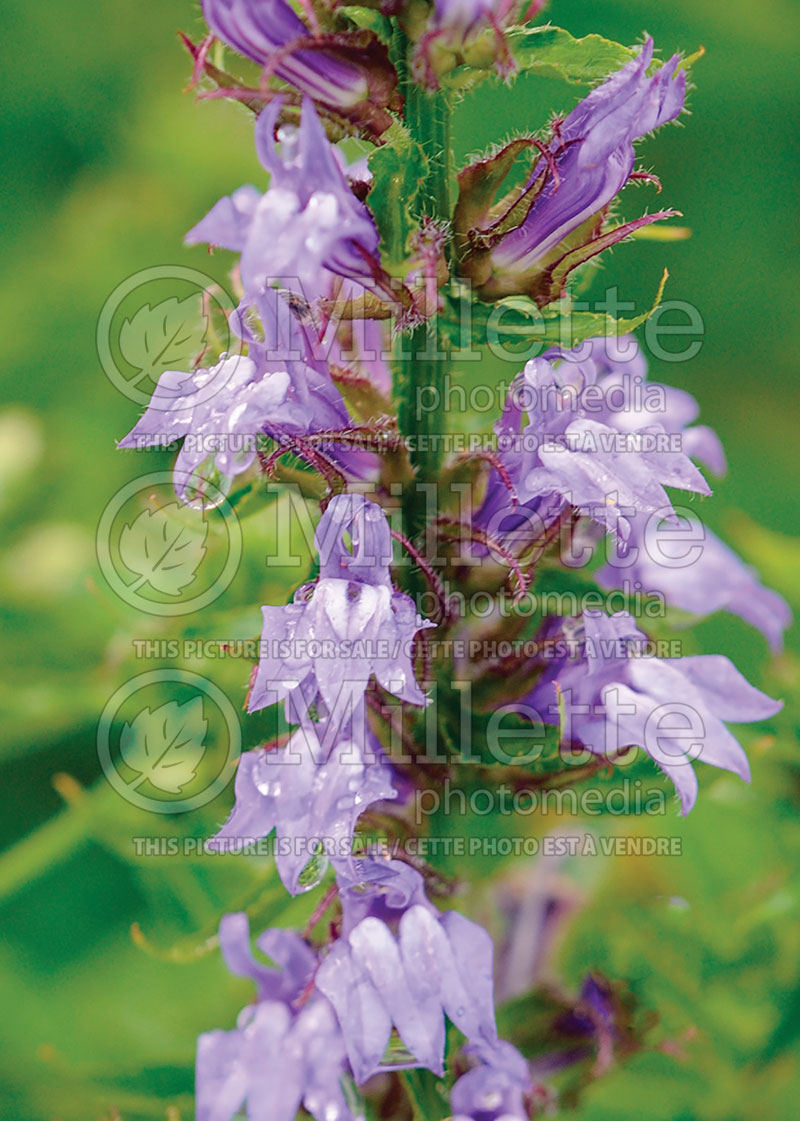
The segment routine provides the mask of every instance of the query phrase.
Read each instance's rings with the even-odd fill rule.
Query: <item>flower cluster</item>
[[[432,624],[419,617],[409,596],[393,590],[388,568],[391,552],[390,529],[380,508],[356,493],[333,498],[319,523],[315,539],[320,558],[320,574],[315,584],[301,587],[290,606],[263,608],[264,623],[259,664],[249,699],[250,712],[285,699],[287,719],[299,726],[285,747],[267,752],[251,752],[241,760],[236,781],[236,802],[230,819],[210,847],[263,838],[275,828],[279,839],[319,841],[323,849],[314,864],[316,878],[302,882],[306,889],[317,884],[327,865],[326,843],[337,853],[349,850],[356,820],[372,803],[396,798],[390,772],[367,726],[365,694],[372,678],[388,692],[415,706],[427,703],[414,675],[413,660],[415,634]],[[276,861],[283,882],[292,894],[301,889],[301,876],[308,861],[307,850],[289,845]]]
[[[232,324],[248,347],[248,354],[223,355],[213,368],[184,372],[165,371],[161,376],[146,412],[118,446],[122,448],[167,446],[181,439],[185,440],[174,466],[175,490],[182,500],[213,506],[228,490],[234,477],[250,469],[267,438],[282,442],[321,431],[334,431],[347,427],[351,420],[340,394],[333,382],[328,364],[315,356],[312,338],[274,288],[264,288],[252,300],[244,299]],[[366,466],[357,455],[340,448],[332,458],[359,478]],[[257,338],[245,317],[250,308],[257,314],[261,330]],[[214,485],[210,493],[206,493],[209,481]]]
[[[193,50],[196,78],[255,110],[255,149],[268,178],[266,190],[243,185],[215,204],[185,238],[235,253],[239,305],[229,321],[235,349],[161,376],[149,406],[120,447],[165,446],[183,440],[175,465],[175,488],[182,501],[205,507],[220,501],[240,474],[254,484],[288,466],[322,498],[314,540],[317,557],[301,586],[262,610],[262,636],[245,703],[249,714],[272,708],[283,732],[239,759],[233,809],[208,848],[245,850],[273,834],[277,875],[292,896],[328,886],[304,933],[269,928],[256,942],[273,967],[253,954],[246,915],[227,914],[220,925],[219,943],[230,971],[253,981],[258,992],[233,1029],[202,1034],[197,1053],[198,1121],[228,1121],[244,1107],[251,1121],[292,1121],[301,1107],[319,1121],[357,1121],[360,1091],[398,1095],[398,1072],[426,1068],[454,1121],[526,1121],[541,1088],[533,1079],[594,1053],[607,1055],[622,1037],[612,989],[592,974],[556,1031],[570,1046],[526,1057],[498,1034],[495,1016],[495,948],[487,929],[437,901],[456,889],[407,846],[388,854],[369,842],[378,827],[398,842],[413,836],[409,792],[465,773],[456,727],[466,684],[484,690],[483,712],[521,698],[551,729],[551,744],[610,762],[637,746],[672,780],[686,813],[698,798],[696,759],[749,778],[747,754],[725,725],[774,717],[781,705],[753,686],[721,654],[649,657],[643,624],[627,611],[546,611],[529,626],[537,651],[497,657],[481,652],[483,639],[520,636],[527,619],[501,612],[512,576],[523,593],[540,574],[580,567],[598,592],[631,583],[691,616],[729,609],[762,630],[775,650],[790,619],[787,606],[714,535],[684,533],[687,516],[672,492],[710,496],[706,475],[725,471],[723,448],[688,393],[648,379],[644,357],[631,336],[581,337],[573,348],[551,347],[516,374],[495,427],[496,447],[469,463],[431,459],[414,444],[413,394],[438,379],[452,322],[445,280],[471,281],[476,304],[507,297],[533,310],[561,299],[574,269],[667,210],[608,227],[609,209],[635,172],[634,142],[683,112],[686,78],[678,56],[657,66],[651,40],[595,88],[541,141],[528,134],[461,169],[458,201],[450,204],[445,95],[432,93],[455,68],[470,85],[519,67],[511,43],[540,5],[506,0],[400,0],[361,7],[279,0],[203,0],[210,35]],[[248,87],[208,61],[214,36],[261,68],[257,86]],[[453,583],[493,600],[489,625],[454,606]],[[424,351],[387,362],[390,316]],[[498,201],[496,195],[521,154],[533,156],[530,171]],[[366,144],[368,167],[348,167],[339,139]],[[445,640],[456,634],[470,652],[456,659]],[[433,596],[437,611],[419,612],[422,589]]]
[[[446,1015],[473,1045],[488,1053],[499,1043],[494,1019],[492,942],[483,929],[454,911],[442,915],[426,900],[420,874],[403,864],[365,862],[356,872],[356,883],[342,882],[342,934],[330,949],[316,977],[316,984],[335,1008],[345,1036],[348,1054],[357,1081],[363,1082],[379,1068],[385,1069],[383,1058],[394,1027],[411,1056],[390,1063],[394,1066],[425,1066],[443,1075]]]
[[[239,913],[223,917],[218,937],[227,966],[234,973],[252,980],[257,986],[257,1002],[244,1009],[234,1030],[207,1032],[198,1040],[197,1090],[197,1121],[227,1121],[246,1103],[249,1116],[268,1116],[280,1121],[292,1121],[301,1105],[318,1121],[355,1121],[340,1084],[346,1065],[345,1044],[331,1005],[316,991],[303,1003],[303,998],[317,968],[316,955],[297,933],[285,930],[269,929],[258,939],[258,948],[281,966],[276,970],[258,962],[251,953],[247,915]]]

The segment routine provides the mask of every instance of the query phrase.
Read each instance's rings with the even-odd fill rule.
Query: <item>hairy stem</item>
[[[443,458],[442,436],[444,431],[444,384],[448,366],[445,344],[436,315],[407,335],[399,337],[395,348],[394,371],[394,393],[398,408],[399,429],[402,435],[411,438],[411,461],[415,471],[416,483],[407,487],[404,497],[405,526],[407,535],[413,539],[423,532],[426,525],[430,490],[425,486],[438,481]],[[451,214],[451,183],[453,168],[450,132],[451,106],[448,96],[442,92],[428,93],[408,79],[407,70],[401,63],[399,67],[405,104],[405,124],[412,136],[421,146],[427,158],[427,174],[419,196],[419,216],[447,223]],[[407,60],[407,44],[402,39],[398,44],[398,55],[403,51]]]

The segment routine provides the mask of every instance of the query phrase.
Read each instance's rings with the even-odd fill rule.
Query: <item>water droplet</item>
[[[322,850],[309,859],[298,878],[298,887],[304,892],[311,890],[319,884],[324,876],[327,870],[329,862],[327,854]]]

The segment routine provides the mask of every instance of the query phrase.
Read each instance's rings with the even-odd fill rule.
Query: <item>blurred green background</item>
[[[136,812],[100,779],[94,740],[98,714],[119,683],[147,667],[132,658],[132,638],[173,634],[161,620],[143,617],[114,597],[95,568],[94,533],[104,505],[126,480],[169,463],[168,455],[114,451],[140,410],[113,388],[100,369],[93,338],[100,307],[120,280],[151,265],[189,264],[225,279],[226,255],[182,248],[182,235],[218,197],[245,181],[260,182],[245,112],[183,93],[190,70],[174,31],[201,32],[197,7],[183,0],[133,5],[82,0],[33,4],[10,0],[5,9],[4,95],[0,125],[7,168],[0,301],[7,321],[0,451],[0,585],[5,605],[0,696],[3,715],[0,904],[5,937],[0,952],[2,1117],[8,1121],[64,1119],[191,1117],[192,1051],[198,1031],[229,1025],[250,992],[203,949],[221,911],[248,904],[255,915],[303,920],[308,901],[286,906],[269,873],[255,861],[136,858],[131,836],[206,835],[228,812],[230,792],[197,814],[173,819]],[[704,45],[708,54],[693,70],[692,115],[648,142],[641,159],[662,177],[665,204],[679,208],[695,235],[687,243],[622,245],[604,265],[625,298],[648,299],[665,263],[672,274],[667,296],[695,301],[708,327],[702,354],[686,366],[654,366],[654,375],[690,388],[725,441],[731,469],[702,514],[800,609],[800,540],[793,540],[798,514],[796,348],[800,340],[796,201],[797,7],[789,0],[749,3],[560,0],[550,7],[551,20],[579,36],[593,30],[628,44],[650,31],[663,55]],[[649,1046],[587,1091],[576,1111],[584,1119],[782,1119],[793,1114],[800,1092],[800,885],[798,877],[797,637],[790,634],[787,653],[769,667],[762,636],[728,618],[714,618],[691,632],[697,649],[727,652],[751,679],[789,702],[770,733],[745,731],[755,779],[749,789],[719,773],[703,774],[700,801],[687,822],[671,816],[658,827],[683,839],[683,857],[596,862],[578,871],[585,901],[551,967],[570,990],[592,966],[625,981],[660,1018]],[[539,127],[551,109],[569,109],[581,90],[541,78],[463,105],[455,130],[462,155],[497,138],[496,129]],[[209,614],[190,622],[195,634],[250,636],[258,629],[258,604],[286,598],[279,573],[264,570],[267,531],[252,517],[244,522],[245,559],[235,583]],[[219,681],[238,706],[245,685],[243,664],[183,663]],[[636,832],[637,822],[612,820],[597,829]],[[144,950],[130,935],[138,922],[150,942]],[[245,747],[259,739],[255,727],[245,730]]]

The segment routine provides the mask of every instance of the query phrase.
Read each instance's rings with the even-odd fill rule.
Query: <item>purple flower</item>
[[[589,973],[584,979],[576,1006],[559,1018],[558,1029],[565,1034],[576,1036],[593,1036],[599,1033],[613,1031],[615,1005],[612,988],[602,975]]]
[[[293,895],[316,886],[325,873],[330,856],[339,857],[337,867],[347,867],[353,860],[347,857],[357,819],[372,803],[396,798],[390,772],[375,741],[369,736],[365,745],[354,739],[340,738],[332,747],[321,744],[313,724],[298,728],[283,749],[250,751],[240,758],[235,783],[235,806],[226,824],[206,846],[215,851],[239,850],[276,830],[276,868],[285,887]]]
[[[477,1052],[482,1062],[458,1079],[451,1092],[452,1121],[528,1121],[530,1114],[524,1103],[525,1094],[532,1090],[528,1065],[516,1049],[509,1042],[500,1040],[491,1048],[469,1048]]]
[[[284,930],[268,930],[258,940],[259,949],[282,966],[279,971],[258,963],[251,954],[246,914],[225,915],[220,926],[220,944],[230,971],[253,980],[258,988],[258,1002],[245,1008],[234,1031],[215,1030],[202,1034],[198,1039],[196,1074],[196,1121],[228,1121],[246,1104],[248,1121],[293,1121],[301,1105],[318,1121],[355,1121],[342,1092],[341,1079],[346,1070],[345,1046],[331,1005],[316,990],[302,1003],[316,967],[316,956],[297,934]]]
[[[492,209],[494,195],[484,187],[491,169],[496,179],[508,157],[507,151],[466,169],[460,174],[461,196],[454,220],[465,273],[476,283],[483,298],[494,299],[513,293],[526,292],[542,306],[561,295],[568,272],[642,225],[675,213],[663,211],[602,232],[606,209],[634,172],[634,141],[680,114],[685,100],[685,73],[677,70],[679,59],[676,54],[651,77],[647,74],[653,55],[653,41],[648,38],[637,57],[585,97],[563,122],[557,123],[544,153],[539,156],[522,193],[514,190],[504,204]],[[516,141],[512,151],[522,150],[526,141]]]
[[[745,752],[723,722],[743,723],[765,719],[777,713],[783,706],[748,683],[728,659],[718,654],[665,659],[646,656],[645,637],[626,611],[612,616],[585,610],[581,629],[572,620],[550,621],[551,631],[560,626],[563,649],[548,665],[528,699],[546,723],[559,723],[558,684],[566,717],[564,734],[567,741],[580,743],[596,754],[609,755],[633,745],[643,748],[672,781],[680,797],[682,813],[687,814],[696,801],[698,784],[691,762],[696,759],[730,771],[749,782],[749,767]]]
[[[442,1074],[445,1038],[445,1014],[468,1039],[489,1048],[498,1042],[494,1018],[491,939],[483,929],[455,912],[439,914],[417,889],[410,896],[406,879],[392,895],[391,877],[381,884],[370,879],[362,890],[369,895],[378,894],[382,917],[369,913],[363,918],[364,900],[359,901],[359,917],[355,924],[348,914],[348,899],[344,897],[345,918],[342,937],[335,942],[317,971],[316,985],[336,1009],[356,1082],[363,1082],[377,1070],[390,1070],[422,1065]],[[394,1027],[411,1056],[395,1050],[384,1058]]]
[[[755,570],[746,565],[736,553],[699,522],[695,527],[686,519],[684,526],[700,530],[699,539],[694,531],[687,542],[685,527],[678,531],[655,513],[645,526],[635,523],[631,546],[624,556],[613,558],[594,576],[601,587],[608,589],[625,584],[634,587],[638,583],[644,593],[663,596],[668,604],[697,616],[705,616],[721,610],[728,610],[760,630],[765,635],[773,652],[781,651],[784,631],[792,622],[792,614],[788,604],[777,592],[762,585]]]
[[[640,1041],[632,1029],[630,1010],[626,1008],[608,980],[599,973],[590,973],[585,977],[577,999],[554,1019],[547,1034],[559,1041],[560,1047],[537,1055],[530,1064],[531,1073],[538,1078],[545,1078],[588,1059],[593,1059],[593,1077],[598,1077],[607,1072],[615,1060],[623,1057],[640,1046]]]
[[[410,907],[418,905],[433,910],[425,892],[423,877],[417,870],[402,861],[381,856],[370,855],[356,860],[339,871],[337,879],[342,907],[342,934],[346,936],[366,917],[375,918],[387,924],[391,924]]]
[[[391,558],[391,535],[384,515],[379,506],[356,494],[334,496],[320,520],[314,538],[320,557],[320,576],[315,584],[302,586],[287,607],[262,607],[264,623],[260,660],[249,703],[252,712],[286,697],[291,720],[302,720],[312,703],[322,707],[323,717],[337,728],[358,709],[372,674],[383,688],[408,703],[422,705],[428,703],[415,678],[412,659],[414,637],[420,629],[434,625],[417,614],[412,598],[393,589],[388,568]]]
[[[270,64],[275,75],[322,104],[347,111],[368,100],[375,106],[394,105],[396,75],[389,62],[386,50],[372,35],[361,33],[357,40],[340,36],[313,36],[289,4],[281,0],[203,0],[203,13],[211,31],[242,54],[262,65]]]
[[[634,339],[626,338],[626,359],[621,360],[606,339],[592,339],[570,352],[555,348],[528,363],[512,384],[502,418],[494,428],[506,479],[495,469],[491,474],[485,500],[475,519],[491,537],[505,542],[514,531],[525,541],[537,537],[570,505],[625,541],[631,533],[631,517],[672,510],[665,485],[707,495],[711,492],[689,455],[702,456],[719,470],[725,463],[716,435],[705,427],[685,428],[697,413],[697,405],[688,393],[645,381],[646,370]]]
[[[369,211],[353,194],[322,128],[311,99],[304,98],[300,127],[283,126],[280,131],[280,152],[273,136],[281,106],[277,99],[258,116],[255,127],[256,150],[262,164],[272,177],[265,194],[248,185],[219,201],[185,237],[188,244],[207,242],[241,254],[241,276],[247,298],[256,298],[266,285],[277,282],[311,302],[329,293],[332,274],[370,285],[381,276],[378,258],[379,235]]]
[[[324,363],[314,359],[309,339],[284,300],[271,288],[261,293],[255,301],[264,334],[259,338],[248,328],[241,308],[231,322],[248,344],[248,356],[223,356],[214,368],[185,372],[166,371],[161,376],[146,412],[118,446],[122,448],[166,446],[179,439],[185,440],[174,466],[175,488],[182,501],[198,500],[205,506],[219,504],[235,476],[249,469],[257,454],[259,437],[270,436],[278,441],[287,436],[347,427],[352,421]],[[350,452],[337,457],[358,476],[364,464]],[[212,491],[204,494],[206,481],[214,483]]]

